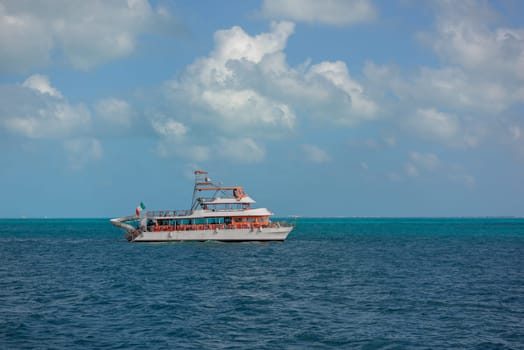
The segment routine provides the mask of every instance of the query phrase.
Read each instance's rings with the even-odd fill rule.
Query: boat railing
[[[153,217],[169,217],[182,216],[186,216],[191,215],[191,211],[189,210],[153,210],[155,211],[150,211],[146,212],[146,217],[150,218]]]

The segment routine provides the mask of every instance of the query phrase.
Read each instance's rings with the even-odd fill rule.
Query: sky
[[[267,207],[278,216],[524,216],[524,2],[517,0],[484,1],[260,0],[195,1],[101,0],[0,0],[0,217],[112,217],[132,214],[141,200],[149,210],[190,208],[194,169],[205,169],[213,180],[228,185],[242,185],[259,207]]]

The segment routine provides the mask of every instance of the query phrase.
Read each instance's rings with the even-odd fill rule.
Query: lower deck
[[[189,241],[215,241],[232,242],[255,241],[284,241],[293,228],[292,226],[269,227],[249,228],[217,229],[211,230],[207,229],[184,231],[133,231],[126,234],[127,240],[133,242],[166,242]]]

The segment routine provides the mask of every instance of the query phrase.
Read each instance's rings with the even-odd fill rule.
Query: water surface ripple
[[[296,228],[285,243],[212,243],[128,244],[121,232],[111,227],[107,220],[0,220],[0,349],[138,348],[237,349],[438,349],[524,349],[524,219],[299,219]]]

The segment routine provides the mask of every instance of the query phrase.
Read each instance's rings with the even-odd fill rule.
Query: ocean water
[[[131,244],[125,241],[123,233],[110,225],[107,219],[75,220],[0,220],[0,349],[74,349],[93,348],[116,349],[138,348],[173,349],[524,349],[524,219],[298,219],[296,228],[284,243],[211,243]]]

